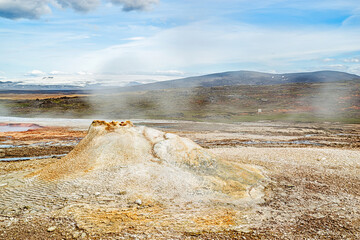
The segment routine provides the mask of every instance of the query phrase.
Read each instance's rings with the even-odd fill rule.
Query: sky
[[[360,74],[360,5],[359,0],[118,0],[0,0],[0,81],[21,81],[27,84],[75,84],[80,85],[100,83],[106,85],[122,85],[135,80],[144,83],[227,71],[248,70],[275,73],[281,73],[326,70],[334,70]]]

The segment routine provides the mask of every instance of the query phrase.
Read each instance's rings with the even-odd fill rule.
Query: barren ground
[[[42,194],[46,194],[50,187],[40,187],[32,193],[24,192],[17,192],[16,184],[23,184],[18,177],[61,159],[54,155],[67,154],[86,133],[86,129],[62,127],[45,127],[24,132],[5,132],[0,134],[0,159],[11,158],[50,156],[55,156],[51,158],[24,161],[0,162],[0,191],[7,194],[0,196],[0,239],[142,239],[159,239],[163,238],[186,239],[360,239],[360,125],[328,124],[297,124],[265,122],[234,124],[198,123],[176,122],[146,122],[140,123],[189,138],[211,151],[220,158],[235,165],[251,164],[256,166],[267,176],[264,199],[253,204],[246,203],[240,211],[242,222],[233,222],[233,212],[229,211],[233,206],[219,206],[215,222],[210,222],[211,217],[205,214],[194,219],[194,225],[176,226],[161,226],[151,229],[147,228],[146,221],[161,222],[172,216],[159,216],[156,208],[149,203],[144,203],[140,208],[135,205],[129,205],[127,210],[118,216],[115,208],[110,208],[106,199],[93,197],[91,203],[99,206],[95,217],[93,210],[84,211],[82,219],[63,214],[67,204],[61,199],[53,198],[51,207],[44,204],[44,209],[33,209],[24,196],[28,194],[41,201]],[[18,195],[15,202],[4,197],[10,194]],[[195,203],[184,210],[184,214],[194,211]],[[123,230],[114,231],[114,221]],[[60,205],[55,211],[50,211],[55,205]],[[82,222],[90,221],[93,225],[89,226]],[[143,218],[144,214],[150,214],[151,218]]]

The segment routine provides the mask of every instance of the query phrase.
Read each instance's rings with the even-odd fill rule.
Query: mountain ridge
[[[139,85],[119,88],[120,91],[141,91],[158,90],[176,88],[210,87],[221,86],[244,85],[273,85],[291,83],[305,83],[328,82],[350,81],[353,80],[360,79],[360,76],[354,74],[350,74],[345,72],[323,70],[325,71],[307,72],[291,73],[275,74],[252,71],[231,71],[184,78]]]
[[[244,85],[272,85],[292,83],[305,83],[328,82],[350,81],[353,80],[360,79],[360,76],[344,72],[327,70],[321,71],[310,72],[288,73],[276,74],[253,71],[239,70],[241,71],[230,71],[190,77],[172,80],[160,81],[152,83],[142,84],[134,81],[130,82],[124,87],[116,86],[104,86],[98,83],[96,84],[89,84],[84,86],[80,86],[68,84],[48,85],[24,84],[20,82],[0,81],[0,90],[104,90],[125,92],[157,90],[162,90],[166,89],[179,88],[210,87],[221,86]]]

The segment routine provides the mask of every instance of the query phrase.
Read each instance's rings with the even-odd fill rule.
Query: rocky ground
[[[195,225],[218,226],[226,226],[215,231],[208,228],[196,228],[189,226],[177,231],[161,226],[150,231],[142,231],[137,226],[130,224],[120,232],[106,226],[108,220],[126,223],[138,221],[140,227],[145,223],[139,215],[151,212],[156,216],[150,221],[157,221],[156,209],[150,204],[130,204],[120,217],[107,208],[107,199],[96,196],[91,200],[99,205],[95,225],[104,226],[102,231],[89,228],[76,218],[62,213],[66,203],[56,197],[52,207],[59,205],[56,211],[45,211],[31,208],[24,200],[23,193],[18,193],[17,201],[12,203],[12,209],[2,209],[0,216],[0,239],[159,239],[163,238],[186,239],[360,239],[360,126],[339,124],[297,124],[262,122],[254,123],[230,124],[176,122],[138,122],[143,124],[190,138],[211,151],[218,157],[234,165],[254,165],[262,171],[267,178],[265,182],[264,196],[262,200],[253,204],[246,203],[242,209],[242,222],[234,222],[232,211],[224,211],[219,207],[217,222],[211,222],[205,215],[195,221]],[[0,162],[0,191],[11,191],[9,185],[25,184],[19,181],[21,176],[60,160],[56,156],[68,153],[86,134],[86,129],[59,127],[44,127],[24,132],[8,132],[0,133],[0,159],[29,157],[54,156],[53,158],[37,159],[25,161]],[[35,199],[42,199],[41,194],[46,194],[50,187],[38,187],[39,192],[31,193]],[[8,206],[9,199],[0,196],[0,206]],[[190,206],[184,213],[192,210]],[[133,216],[134,211],[139,214]]]

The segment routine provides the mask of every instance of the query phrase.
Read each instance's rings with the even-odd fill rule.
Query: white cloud
[[[358,13],[353,15],[352,15],[345,19],[342,23],[343,26],[359,26],[360,24],[360,14]]]
[[[349,67],[347,71],[351,73],[356,74],[360,76],[360,65],[353,65]]]
[[[49,75],[65,75],[66,73],[61,71],[57,71],[55,70],[50,72],[49,71]]]
[[[358,58],[347,58],[349,59],[344,59],[344,62],[351,63],[359,63],[360,61],[360,59]]]
[[[102,0],[0,0],[0,17],[11,19],[18,19],[22,18],[29,19],[38,19],[43,15],[51,13],[51,6],[62,8],[70,8],[80,12],[88,12],[95,9],[102,4]],[[124,11],[143,10],[149,10],[155,4],[159,2],[159,0],[106,0],[111,2],[115,5],[121,5]]]
[[[46,74],[45,72],[38,70],[33,70],[25,74],[25,76],[35,76],[33,77],[38,76],[42,76]]]
[[[32,19],[36,19],[45,14],[47,14],[51,13],[51,10],[48,4],[50,2],[47,0],[1,0],[0,3],[0,17],[3,17],[11,19],[25,18]]]
[[[335,60],[336,59],[330,58],[326,58],[322,60],[325,62],[331,62]]]
[[[347,66],[346,66],[342,64],[331,64],[333,65],[328,65],[329,68],[336,69],[341,69],[342,70],[347,69]]]
[[[34,84],[39,85],[64,85],[85,86],[91,84],[96,84],[100,83],[104,86],[125,86],[129,83],[135,81],[141,83],[148,83],[173,79],[175,79],[178,77],[159,74],[133,74],[129,75],[125,74],[118,74],[114,75],[108,74],[90,74],[69,73],[62,75],[56,75],[50,78],[42,76],[29,76],[25,78],[18,78],[6,79],[9,81],[16,82],[20,82],[26,85]]]
[[[126,38],[122,40],[131,41],[137,41],[145,39],[144,37],[132,37],[130,38]]]
[[[76,73],[79,75],[93,75],[93,73],[84,71],[80,71]]]
[[[122,5],[124,11],[143,10],[150,10],[153,5],[158,3],[160,1],[158,0],[111,0],[112,3],[116,5]]]
[[[183,71],[175,70],[158,70],[157,72],[156,70],[156,74],[164,75],[169,76],[183,76],[185,73]]]
[[[284,66],[296,61],[307,61],[311,59],[321,59],[333,55],[338,55],[347,52],[360,51],[360,32],[343,29],[286,29],[279,29],[258,27],[251,25],[241,25],[201,23],[164,30],[151,37],[137,41],[113,46],[81,56],[72,65],[78,66],[87,71],[99,72],[128,73],[141,71],[146,72],[151,72],[155,69],[174,69],[187,72],[218,64],[236,64],[240,66],[251,63],[264,66],[268,69],[272,69],[276,66]]]
[[[87,12],[96,8],[100,5],[100,0],[55,0],[64,8],[71,8],[77,11],[83,12]]]

